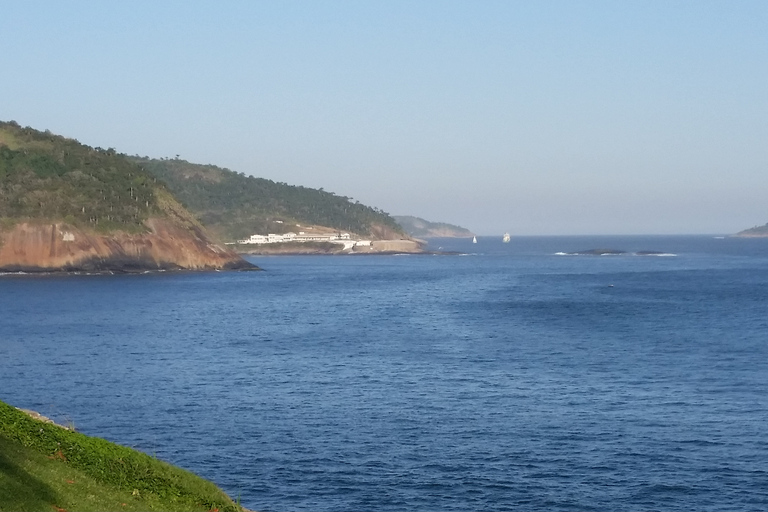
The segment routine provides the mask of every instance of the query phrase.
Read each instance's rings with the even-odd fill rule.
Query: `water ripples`
[[[68,415],[80,430],[138,448],[211,478],[250,508],[262,510],[638,510],[751,510],[768,508],[768,424],[768,382],[762,362],[767,355],[761,306],[768,302],[768,267],[763,259],[730,265],[724,256],[688,258],[682,247],[674,247],[678,258],[548,258],[506,255],[459,258],[270,258],[268,272],[129,276],[51,277],[29,281],[3,276],[0,358],[2,399],[53,416]]]

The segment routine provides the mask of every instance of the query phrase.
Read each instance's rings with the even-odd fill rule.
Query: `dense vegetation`
[[[92,228],[102,231],[120,230],[132,232],[145,231],[144,221],[151,216],[167,214],[174,195],[214,234],[225,240],[235,240],[256,233],[282,233],[298,230],[296,225],[315,225],[375,238],[385,234],[405,235],[397,223],[385,212],[329,192],[257,178],[214,166],[193,164],[179,159],[154,159],[124,156],[113,149],[92,148],[75,140],[21,126],[12,121],[0,123],[0,218],[5,223],[26,220],[64,221],[82,228]]]
[[[398,234],[403,234],[402,230],[390,216],[381,210],[369,207],[345,197],[321,190],[289,185],[246,175],[211,165],[194,164],[180,159],[154,159],[133,157],[133,161],[165,182],[170,190],[206,227],[224,240],[235,240],[257,233],[283,233],[297,230],[297,226],[316,225],[366,236],[375,236],[377,226]]]
[[[181,469],[134,450],[33,419],[26,414],[0,401],[0,510],[199,510],[237,511],[241,508],[212,483]]]
[[[14,122],[0,122],[0,218],[16,220],[32,219],[63,220],[79,227],[90,227],[102,230],[119,229],[129,231],[143,231],[143,223],[149,216],[160,212],[161,206],[157,196],[162,195],[162,187],[154,177],[113,149],[92,148],[76,141],[27,127],[23,128]]]

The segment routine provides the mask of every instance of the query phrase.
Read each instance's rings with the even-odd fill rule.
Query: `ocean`
[[[138,275],[0,276],[0,400],[73,424],[79,431],[136,448],[212,480],[248,508],[262,511],[608,510],[768,510],[768,239],[717,238],[710,236],[618,237],[515,237],[505,245],[499,237],[430,240],[430,248],[454,254],[393,256],[289,256],[253,258],[265,272],[157,273]],[[597,248],[626,251],[615,255],[569,255]]]

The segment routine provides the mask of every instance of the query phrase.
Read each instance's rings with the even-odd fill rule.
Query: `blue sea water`
[[[266,272],[171,273],[119,276],[0,276],[0,399],[73,424],[82,432],[138,448],[209,478],[246,506],[258,510],[768,510],[768,240],[692,237],[556,237],[467,240],[432,240],[430,247],[463,255],[267,257],[254,259]],[[557,253],[611,247],[629,252],[619,256],[572,256]],[[636,256],[645,249],[675,256]]]

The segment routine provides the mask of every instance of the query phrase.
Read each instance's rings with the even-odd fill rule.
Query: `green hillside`
[[[298,230],[296,223],[302,226],[315,225],[375,238],[404,236],[403,231],[391,217],[383,211],[363,205],[348,198],[321,190],[289,185],[246,175],[211,165],[194,164],[180,159],[153,159],[133,157],[132,161],[162,180],[176,197],[211,231],[223,240],[232,241],[257,233],[283,233]]]
[[[25,127],[12,122],[0,122],[0,218],[5,225],[25,220],[63,221],[78,227],[107,231],[142,232],[146,230],[144,223],[149,217],[175,215],[169,212],[182,212],[185,221],[194,222],[176,203],[173,196],[180,200],[207,229],[223,240],[235,240],[256,233],[282,233],[299,230],[295,224],[320,226],[373,238],[399,238],[407,235],[387,213],[333,193],[249,176],[211,165],[199,165],[180,160],[128,157],[112,149],[92,148],[75,140]]]
[[[0,511],[91,511],[112,510],[135,511],[155,510],[164,511],[237,511],[242,509],[214,484],[186,471],[134,450],[31,418],[25,413],[0,401]]]
[[[75,140],[20,126],[14,122],[0,122],[0,216],[5,222],[28,219],[63,220],[79,227],[92,228],[102,231],[117,229],[125,231],[144,231],[143,222],[150,216],[162,214],[162,198],[164,190],[154,177],[113,149],[91,148]]]

